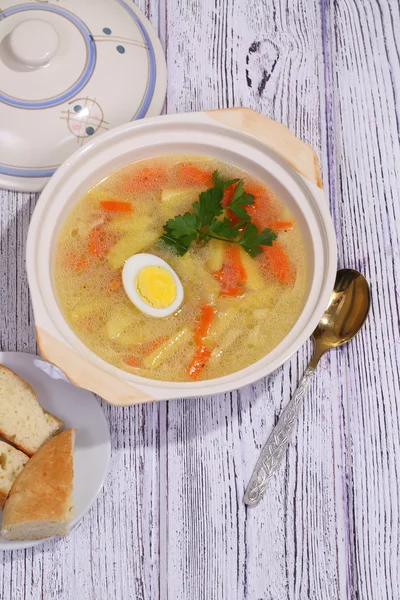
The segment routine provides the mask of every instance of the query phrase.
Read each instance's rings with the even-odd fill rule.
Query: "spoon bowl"
[[[315,345],[315,354],[312,360],[316,359],[315,365],[324,352],[348,342],[356,335],[365,322],[370,308],[370,291],[368,283],[362,274],[352,269],[342,269],[337,272],[334,288],[327,308],[313,334]]]

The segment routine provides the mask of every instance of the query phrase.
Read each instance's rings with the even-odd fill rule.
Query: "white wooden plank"
[[[334,387],[328,359],[324,361],[312,387],[299,426],[297,439],[289,450],[286,464],[274,481],[261,506],[246,511],[242,501],[243,491],[262,445],[303,371],[311,350],[308,346],[269,379],[236,393],[193,401],[179,401],[168,404],[165,423],[167,446],[161,449],[162,473],[167,473],[167,563],[161,558],[161,571],[168,572],[168,586],[161,598],[181,599],[186,598],[343,598],[346,593],[346,581],[340,439],[333,429],[340,419],[334,396],[329,393]],[[319,58],[322,52],[318,3],[298,2],[251,3],[224,0],[192,4],[172,0],[168,3],[167,42],[169,68],[175,70],[168,87],[168,112],[176,112],[245,104],[287,124],[298,135],[319,149],[321,125],[319,82],[321,78]]]
[[[400,18],[398,2],[383,1],[356,3],[347,1],[326,5],[328,41],[327,50],[332,67],[328,81],[328,114],[331,125],[330,154],[331,189],[339,232],[340,263],[353,265],[363,271],[371,282],[372,292],[371,317],[361,335],[335,358],[334,368],[341,381],[343,402],[342,429],[346,439],[346,477],[350,531],[352,595],[356,598],[397,598],[399,594],[398,575],[400,571],[399,540],[400,531],[399,510],[398,461],[400,452],[398,396],[399,392],[399,307],[398,282],[400,270],[399,241],[400,202],[398,168],[400,157],[399,132],[399,105],[400,75],[399,48],[396,34]]]

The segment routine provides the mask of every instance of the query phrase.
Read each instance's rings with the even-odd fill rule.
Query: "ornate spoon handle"
[[[275,427],[263,448],[260,456],[257,462],[244,496],[244,501],[247,505],[254,506],[258,504],[265,491],[271,477],[280,465],[292,435],[295,423],[297,419],[300,408],[300,404],[305,394],[310,379],[314,372],[316,364],[314,363],[309,366],[305,372],[301,381],[294,395],[282,413]]]

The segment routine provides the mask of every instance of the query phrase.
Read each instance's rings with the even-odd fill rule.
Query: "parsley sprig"
[[[213,174],[213,187],[199,194],[199,200],[192,205],[193,212],[188,212],[168,220],[164,227],[164,233],[160,238],[176,252],[179,256],[183,256],[194,242],[198,244],[206,244],[210,239],[214,239],[240,245],[250,256],[255,257],[260,253],[262,244],[271,246],[277,236],[272,230],[267,228],[260,232],[255,225],[251,222],[251,218],[246,211],[246,207],[254,203],[254,196],[245,192],[243,179],[224,180],[216,170]],[[228,207],[238,217],[238,221],[234,226],[224,214],[222,203],[225,188],[237,184]]]

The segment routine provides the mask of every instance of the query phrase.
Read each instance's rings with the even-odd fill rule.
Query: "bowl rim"
[[[100,150],[111,146],[110,141],[117,143],[119,137],[132,139],[132,131],[136,131],[136,137],[144,132],[167,126],[174,128],[178,126],[193,125],[210,128],[234,139],[243,141],[254,146],[261,146],[261,151],[280,167],[314,207],[319,219],[319,232],[324,248],[325,267],[318,301],[314,310],[302,328],[284,352],[279,352],[282,342],[274,349],[258,361],[250,366],[223,377],[193,382],[168,382],[140,377],[113,366],[90,351],[73,332],[59,310],[61,316],[69,331],[68,340],[61,332],[61,338],[83,358],[105,370],[117,377],[129,382],[136,387],[153,393],[158,400],[176,397],[190,397],[230,391],[256,381],[274,371],[294,354],[301,345],[309,338],[319,321],[328,303],[335,279],[337,254],[336,238],[332,221],[323,191],[294,169],[272,150],[242,131],[236,131],[231,128],[212,121],[205,113],[189,113],[148,118],[142,121],[133,122],[110,131],[83,147],[65,161],[46,187],[37,204],[29,227],[26,260],[35,318],[46,303],[42,297],[43,306],[39,307],[38,294],[41,293],[36,262],[37,243],[40,236],[40,226],[41,218],[52,201],[60,195],[63,179],[72,173],[82,160],[98,156]],[[55,325],[55,314],[47,314],[48,319]],[[299,317],[283,341],[290,335],[298,321]],[[260,365],[268,356],[270,360],[268,365]],[[310,230],[311,240],[313,236]]]

